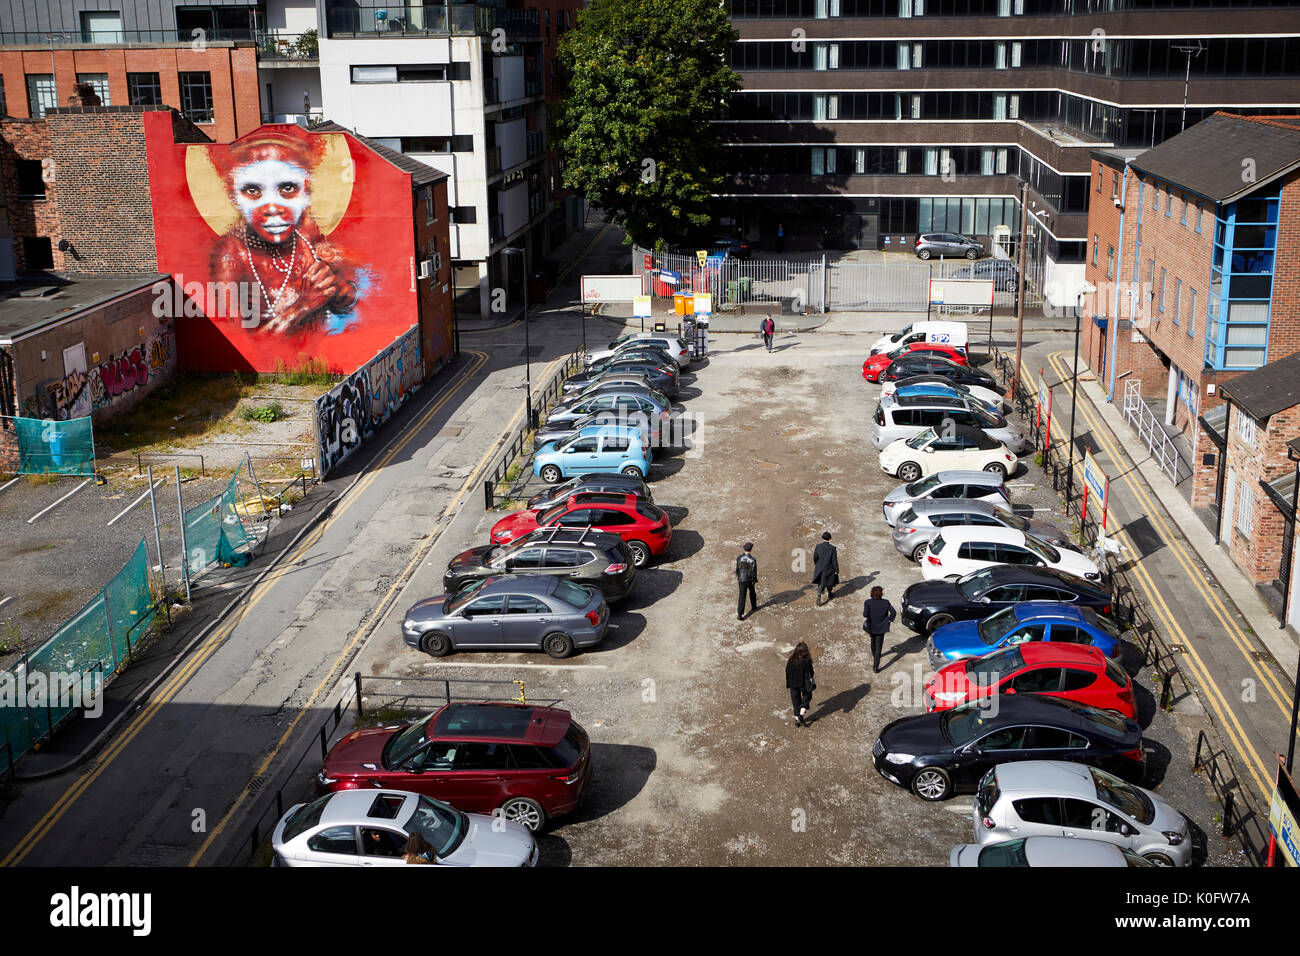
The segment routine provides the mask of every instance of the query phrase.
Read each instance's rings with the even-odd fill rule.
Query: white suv
[[[926,580],[957,578],[993,565],[1009,564],[1052,568],[1095,582],[1101,581],[1100,570],[1094,562],[1079,552],[1057,548],[1029,533],[1012,528],[977,525],[954,525],[946,527],[930,542],[928,552],[919,564]]]
[[[962,425],[938,433],[930,427],[908,439],[894,441],[882,450],[879,461],[881,469],[905,482],[913,482],[927,475],[949,470],[980,470],[1006,477],[1016,469],[1019,460],[1007,447],[980,429]]]

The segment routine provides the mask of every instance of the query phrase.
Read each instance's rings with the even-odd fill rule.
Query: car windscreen
[[[1074,704],[1072,708],[1076,714],[1089,723],[1095,731],[1103,735],[1114,738],[1128,736],[1129,728],[1124,719],[1116,713],[1062,699],[1054,699],[1054,702],[1062,702],[1067,705]]]
[[[986,590],[995,566],[972,572],[958,579],[956,583],[956,587],[959,593],[965,600],[973,602]]]
[[[906,486],[905,490],[908,495],[915,497],[921,496],[939,485],[941,480],[938,475],[932,475],[912,483]]]
[[[293,839],[318,823],[325,807],[333,794],[326,795],[302,806],[287,820],[283,831],[282,840],[286,842]]]
[[[914,449],[919,449],[936,438],[933,428],[927,428],[906,441],[906,445]]]
[[[1029,865],[1024,847],[1024,838],[997,844],[987,845],[979,851],[978,862],[978,867],[1025,867]]]
[[[591,601],[591,592],[589,588],[575,584],[561,578],[555,578],[556,586],[552,596],[573,608],[580,609],[586,606]]]
[[[1124,781],[1104,771],[1089,767],[1092,776],[1098,799],[1144,824],[1153,823],[1155,816],[1154,804],[1142,792]]]
[[[974,701],[962,704],[942,714],[940,726],[942,731],[954,746],[962,746],[986,732],[990,723],[989,716],[991,712],[985,701]]]
[[[385,769],[393,769],[402,765],[417,750],[424,745],[427,739],[426,728],[433,714],[430,714],[392,735],[384,746],[381,759]]]
[[[917,520],[917,514],[914,509],[909,507],[898,517],[898,526],[905,526],[910,525]]]
[[[444,614],[453,614],[466,604],[481,589],[485,583],[486,579],[481,579],[471,584],[457,593],[455,597],[446,602],[444,609]]]
[[[1079,608],[1080,613],[1088,624],[1117,640],[1121,638],[1121,630],[1114,622],[1102,617],[1090,608]]]
[[[567,502],[556,505],[538,515],[537,521],[540,528],[548,525],[567,511],[568,506]]]
[[[408,833],[419,832],[433,848],[435,855],[439,858],[444,858],[454,852],[463,841],[468,830],[468,819],[465,814],[445,804],[422,795],[418,798],[418,802],[410,819],[405,823],[404,828]]]
[[[966,675],[969,680],[982,686],[989,687],[999,682],[1003,676],[1019,670],[1026,665],[1019,647],[1011,647],[985,656],[971,659],[966,662]]]
[[[978,632],[983,642],[987,645],[994,645],[1020,623],[1015,614],[1015,605],[1005,608],[985,618],[978,626]]]
[[[1029,531],[1030,525],[1027,520],[1005,509],[994,507],[992,509],[999,521],[1007,527],[1023,532]]]

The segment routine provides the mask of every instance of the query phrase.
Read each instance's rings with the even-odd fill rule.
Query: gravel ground
[[[367,674],[526,680],[530,700],[559,700],[591,733],[596,772],[581,809],[542,835],[543,862],[552,865],[946,865],[951,846],[972,839],[971,801],[965,796],[930,806],[876,775],[869,754],[878,731],[893,718],[917,712],[924,678],[923,639],[900,628],[887,637],[884,672],[873,676],[860,614],[870,586],[879,584],[895,602],[920,571],[895,551],[879,512],[880,498],[898,482],[880,471],[866,432],[879,390],[861,380],[860,363],[871,336],[823,334],[781,337],[770,356],[750,337],[721,337],[688,391],[687,409],[701,422],[698,447],[655,464],[653,494],[674,520],[674,539],[666,557],[639,575],[635,593],[617,608],[609,638],[601,647],[556,667],[543,655],[463,654],[438,662],[406,648],[395,634],[375,642],[359,665]],[[1157,712],[1150,694],[1140,691],[1144,722],[1149,724],[1151,785],[1192,819],[1201,863],[1232,866],[1240,860],[1235,844],[1213,835],[1217,803],[1189,768],[1196,735],[1206,721],[1192,706],[1184,713]],[[784,681],[784,659],[800,639],[814,647],[817,686],[809,729],[794,728]],[[818,608],[809,581],[812,549],[826,529],[839,549],[841,584],[832,603]],[[734,559],[746,539],[755,542],[760,610],[742,623],[735,619]],[[1024,471],[1011,479],[1016,503],[1051,521],[1056,498]],[[499,513],[485,514],[472,541],[448,542],[439,552],[484,541]]]

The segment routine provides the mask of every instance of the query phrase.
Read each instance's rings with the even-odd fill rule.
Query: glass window
[[[1109,279],[1113,278],[1114,274],[1115,258],[1115,251],[1113,246],[1108,246],[1107,264],[1106,271],[1106,278]]]
[[[1033,741],[1033,750],[1064,750],[1071,749],[1071,743],[1074,736],[1068,731],[1060,728],[1044,726],[1038,726],[1034,728]]]
[[[525,595],[512,595],[509,600],[507,612],[510,615],[534,615],[550,613],[550,607],[533,597]]]
[[[361,827],[362,844],[365,855],[395,858],[401,858],[404,854],[405,844],[408,837],[407,833],[378,827]]]
[[[980,740],[978,746],[984,750],[991,750],[1006,751],[1023,749],[1027,730],[1026,726],[1014,726],[995,731]]]
[[[549,568],[560,568],[579,567],[587,562],[591,558],[588,552],[571,549],[547,548],[545,566]]]
[[[120,12],[87,12],[80,13],[82,42],[102,44],[123,42],[122,19]]]
[[[77,73],[77,84],[88,86],[99,99],[99,104],[106,106],[111,105],[108,76],[106,73]]]
[[[355,833],[355,828],[348,826],[328,827],[308,840],[308,848],[316,852],[356,855],[357,851]]]
[[[58,99],[56,82],[53,74],[29,74],[26,76],[28,95],[28,105],[31,118],[42,118],[46,109],[53,109],[58,107]]]
[[[539,769],[550,769],[554,766],[548,758],[549,751],[540,747],[521,744],[510,744],[508,746],[515,768],[520,770]]]
[[[531,568],[539,568],[543,566],[543,552],[541,548],[527,548],[512,555],[507,559],[506,567],[512,570]]]
[[[1045,667],[1026,671],[1012,678],[1010,685],[1018,693],[1032,693],[1057,691],[1060,687],[1062,669],[1058,667]]]
[[[210,74],[205,72],[183,72],[178,74],[182,104],[182,113],[192,122],[197,124],[214,122],[213,103]]]
[[[44,199],[46,195],[45,169],[41,160],[27,159],[18,159],[15,164],[18,193],[20,199]]]
[[[1093,685],[1098,675],[1094,672],[1076,668],[1066,668],[1064,682],[1061,689],[1066,692],[1085,689]]]
[[[1013,801],[1013,806],[1020,819],[1027,823],[1035,823],[1056,826],[1062,825],[1060,799],[1052,797],[1032,798]]]
[[[1085,829],[1100,832],[1109,832],[1120,833],[1123,825],[1122,820],[1115,814],[1098,805],[1086,800],[1067,798],[1062,800],[1064,808],[1064,826],[1074,829]]]
[[[1204,212],[1202,204],[1198,202],[1196,207],[1195,230],[1198,234],[1202,232],[1203,213]]]
[[[483,771],[504,770],[510,768],[509,749],[507,745],[498,743],[470,742],[458,743],[454,767],[455,771]]]
[[[1176,278],[1175,283],[1175,294],[1173,304],[1173,324],[1176,328],[1180,323],[1181,282],[1181,278]]]
[[[1197,290],[1193,288],[1189,290],[1189,308],[1186,329],[1186,333],[1190,336],[1194,335],[1196,320],[1197,294]]]
[[[1163,314],[1165,310],[1164,305],[1165,282],[1167,270],[1161,267],[1158,290],[1158,311]]]
[[[127,73],[127,79],[128,101],[130,105],[162,105],[160,77],[158,73]]]

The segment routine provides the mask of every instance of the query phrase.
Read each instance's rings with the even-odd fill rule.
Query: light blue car
[[[923,383],[900,385],[895,390],[895,394],[900,397],[950,397],[970,399],[982,406],[994,411],[1000,411],[999,407],[982,398],[977,398],[965,389],[952,383],[940,382],[927,382]]]
[[[618,473],[639,478],[647,475],[654,456],[647,436],[641,429],[627,425],[599,424],[585,427],[567,439],[542,445],[535,455],[533,473],[548,483],[554,484],[573,476],[588,473]]]

